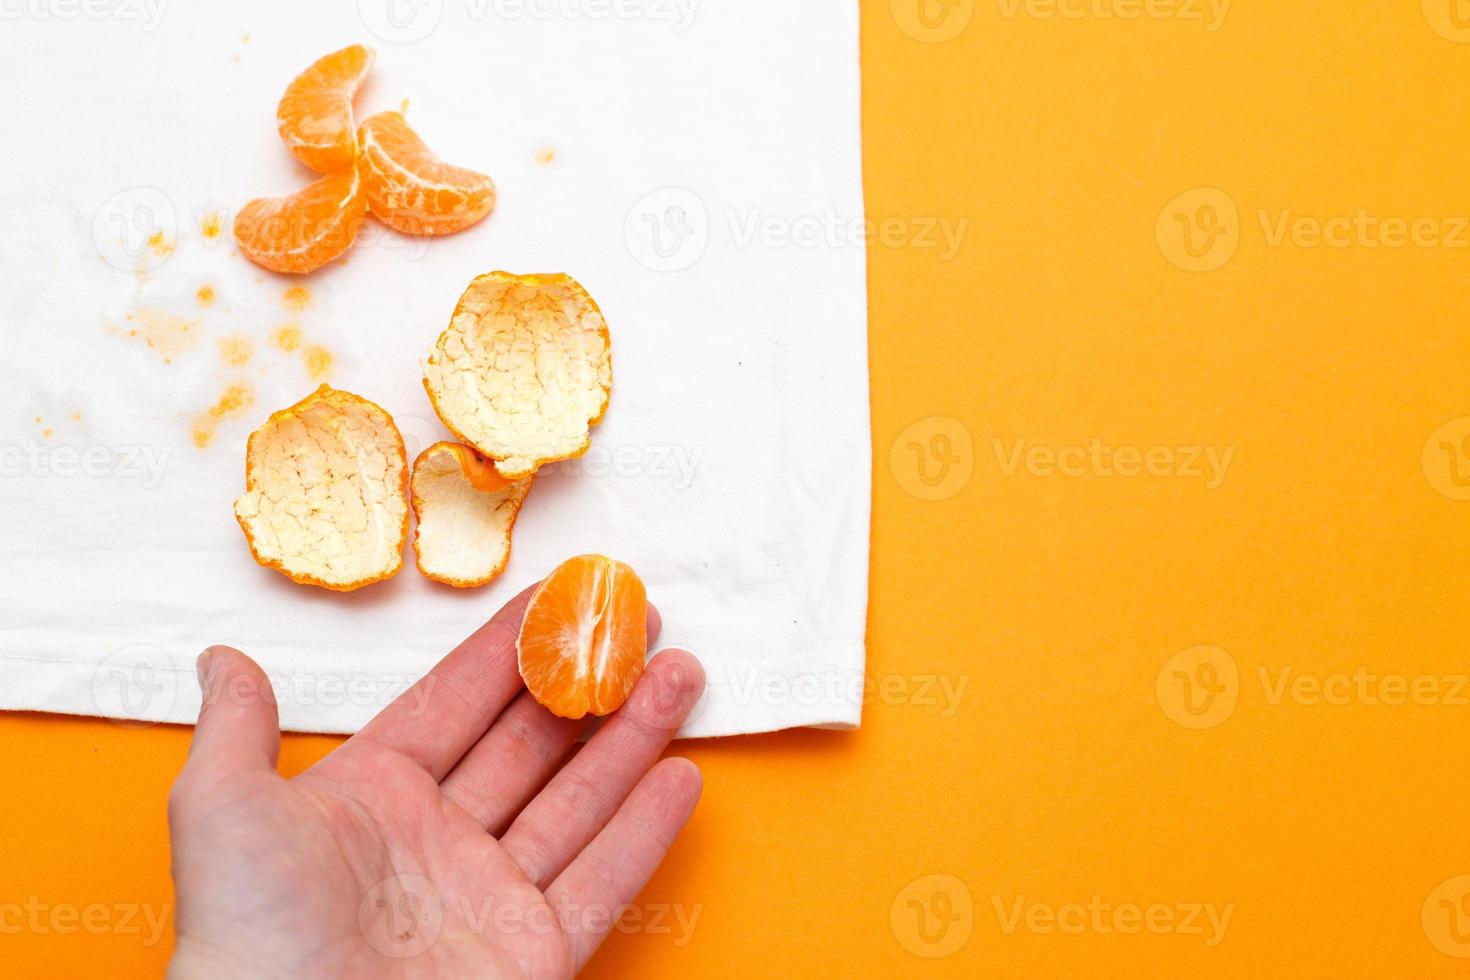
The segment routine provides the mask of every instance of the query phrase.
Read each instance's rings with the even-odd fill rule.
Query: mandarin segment
[[[280,136],[291,153],[306,166],[321,173],[332,173],[352,168],[357,152],[357,140],[352,108],[352,99],[374,63],[374,50],[361,45],[353,45],[320,58],[290,83],[278,104],[277,119]]]
[[[473,281],[461,298],[448,328],[441,335],[425,366],[424,384],[437,413],[455,436],[494,461],[500,473],[511,480],[525,478],[546,462],[580,456],[589,446],[590,430],[606,411],[612,379],[608,326],[595,302],[575,280],[565,274],[523,275],[494,271]]]
[[[237,214],[234,224],[235,240],[242,254],[263,267],[281,273],[303,274],[316,270],[346,252],[354,242],[366,214],[365,203],[356,171],[350,170],[322,177],[295,194],[286,197],[253,199]]]
[[[272,415],[248,440],[245,494],[235,502],[235,513],[256,561],[299,583],[348,592],[391,577],[401,568],[408,531],[408,466],[403,440],[389,413],[358,395],[324,386],[299,403]]]
[[[359,154],[357,164],[370,211],[392,229],[411,235],[443,235],[457,232],[480,221],[493,209],[496,197],[494,183],[487,175],[443,162],[409,126],[401,113],[388,110],[365,119],[358,133]]]
[[[464,445],[442,441],[426,449],[414,463],[412,478],[412,501],[418,523],[414,543],[419,570],[430,579],[459,588],[474,588],[487,584],[504,571],[511,552],[511,536],[519,510],[532,485],[533,478],[512,482],[499,475],[492,463]]]
[[[647,606],[645,586],[629,565],[600,555],[582,555],[562,563],[541,583],[529,601],[517,642],[518,665],[523,680],[535,700],[560,717],[578,719],[590,714],[602,716],[612,713],[625,702],[642,674],[647,646]]]

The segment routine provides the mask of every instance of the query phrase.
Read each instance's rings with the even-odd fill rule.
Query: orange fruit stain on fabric
[[[303,337],[303,330],[297,325],[288,323],[281,326],[271,335],[271,344],[279,350],[288,353],[294,352],[300,347]]]
[[[366,212],[364,199],[356,171],[349,170],[320,178],[295,194],[280,198],[262,198],[251,201],[236,215],[233,234],[241,252],[257,264],[276,272],[302,274],[316,270],[344,253],[354,242]]]
[[[278,132],[290,152],[305,165],[321,173],[332,173],[351,168],[357,152],[356,130],[352,110],[352,99],[373,65],[375,56],[373,50],[361,45],[353,45],[322,57],[299,75],[289,84],[277,107]]]
[[[443,162],[408,125],[401,112],[388,111],[376,114],[363,122],[358,135],[359,154],[357,164],[370,212],[398,232],[415,235],[444,235],[460,231],[483,219],[493,209],[496,197],[494,183],[488,175]]]
[[[518,638],[518,665],[523,680],[535,700],[560,717],[577,719],[589,714],[608,715],[624,703],[642,674],[647,646],[647,606],[645,586],[629,565],[600,555],[585,555],[572,558],[557,567],[532,594]]]
[[[200,287],[196,293],[196,298],[200,306],[208,307],[212,305],[217,295],[215,289],[211,286],[206,284]]]
[[[334,361],[334,357],[330,350],[320,345],[313,345],[306,348],[303,352],[306,370],[309,376],[314,380],[320,381],[324,380],[330,375]]]
[[[196,419],[191,434],[192,441],[197,448],[203,449],[208,447],[212,441],[217,427],[222,421],[239,414],[253,405],[255,400],[254,392],[246,383],[235,383],[227,387],[216,402]]]
[[[174,358],[194,347],[199,342],[201,322],[157,309],[145,308],[126,315],[125,319],[130,325],[126,335],[130,338],[141,340],[151,349],[157,351],[162,357],[165,364],[172,364]]]
[[[282,303],[286,308],[296,310],[303,310],[310,304],[312,297],[311,291],[305,285],[293,285],[283,290]]]
[[[218,212],[210,212],[201,216],[199,220],[200,232],[205,239],[210,240],[218,238],[223,229],[223,218]]]
[[[221,360],[227,367],[243,367],[249,364],[254,354],[254,345],[248,337],[240,336],[236,336],[223,339],[219,342]]]

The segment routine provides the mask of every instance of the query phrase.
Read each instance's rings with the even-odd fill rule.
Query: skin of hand
[[[186,763],[169,800],[177,941],[170,977],[432,976],[569,977],[585,964],[660,863],[697,804],[703,781],[693,762],[659,756],[703,692],[704,672],[691,653],[671,649],[652,658],[630,699],[573,754],[586,722],[558,718],[532,700],[518,674],[514,648],[531,589],[527,589],[353,737],[301,775],[287,781],[275,771],[280,745],[276,700],[266,676],[255,662],[230,647],[210,647],[198,661],[203,704]],[[649,640],[657,636],[659,617],[649,606]]]

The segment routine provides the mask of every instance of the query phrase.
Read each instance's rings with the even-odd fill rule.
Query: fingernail
[[[211,668],[214,657],[214,651],[212,647],[202,652],[196,660],[196,670],[201,690],[207,692]]]

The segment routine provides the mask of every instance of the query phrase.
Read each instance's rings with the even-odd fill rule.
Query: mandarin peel
[[[424,385],[436,413],[456,438],[493,461],[502,476],[514,480],[529,476],[545,463],[582,456],[590,446],[590,429],[601,421],[607,409],[612,381],[610,335],[602,311],[577,281],[564,274],[517,275],[493,271],[474,280],[461,297],[453,315],[425,365]]]
[[[278,132],[288,149],[300,162],[320,173],[332,173],[353,168],[358,148],[352,100],[375,62],[375,51],[362,45],[352,45],[317,60],[290,83],[277,106]]]
[[[562,563],[540,584],[529,601],[517,641],[517,664],[523,680],[535,700],[560,718],[579,719],[589,714],[604,716],[619,708],[633,691],[644,669],[647,646],[647,603],[645,586],[629,565],[600,555],[581,555]]]
[[[246,493],[235,502],[235,514],[256,561],[299,583],[345,593],[390,578],[400,570],[409,529],[408,464],[403,439],[388,412],[357,395],[324,385],[297,404],[277,412],[250,436],[247,446]]]
[[[534,477],[512,482],[500,476],[491,463],[465,445],[441,441],[427,448],[414,462],[412,477],[412,502],[417,521],[414,542],[417,566],[424,577],[459,589],[477,588],[489,583],[503,572],[510,556],[513,529],[522,504],[530,490]]]

